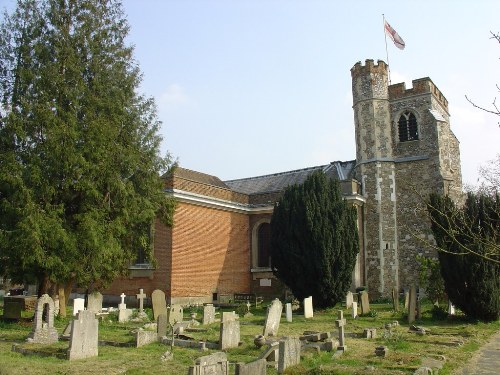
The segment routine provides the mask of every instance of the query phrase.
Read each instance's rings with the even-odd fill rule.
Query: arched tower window
[[[270,223],[262,223],[258,229],[258,256],[257,263],[258,267],[270,267]]]
[[[419,139],[417,121],[414,113],[409,111],[405,111],[400,117],[398,122],[398,126],[399,140],[401,142],[417,140]]]

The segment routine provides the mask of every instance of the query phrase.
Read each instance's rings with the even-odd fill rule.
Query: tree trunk
[[[59,307],[59,316],[65,318],[67,313],[66,310],[66,306],[67,304],[65,296],[65,285],[63,284],[58,284]]]

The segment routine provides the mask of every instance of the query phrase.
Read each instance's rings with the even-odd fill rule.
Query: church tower
[[[432,192],[448,195],[458,203],[462,196],[459,144],[450,127],[447,100],[429,78],[414,79],[412,89],[406,89],[404,82],[388,86],[388,68],[386,63],[380,60],[375,65],[373,60],[366,60],[365,65],[357,63],[351,70],[356,143],[356,177],[362,182],[363,194],[367,201],[364,209],[366,277],[370,295],[389,297],[393,288],[405,289],[413,285],[418,286],[418,256],[436,256],[431,247],[434,241],[426,211],[426,200]]]

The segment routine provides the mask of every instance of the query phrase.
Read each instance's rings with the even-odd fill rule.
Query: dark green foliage
[[[344,298],[349,288],[359,246],[355,209],[349,206],[343,199],[338,182],[327,178],[323,173],[313,173],[303,184],[289,187],[275,207],[271,222],[271,258],[273,270],[276,276],[286,284],[297,298],[302,299],[312,295],[315,306],[326,307],[333,306]]]
[[[137,94],[140,81],[139,69],[133,59],[132,48],[125,45],[128,27],[119,2],[111,0],[41,1],[24,0],[19,2],[14,14],[5,16],[0,29],[0,274],[6,274],[18,283],[30,278],[40,281],[64,282],[71,279],[87,287],[100,287],[110,282],[133,261],[139,248],[150,251],[151,225],[158,214],[165,223],[171,223],[173,204],[162,192],[161,174],[169,167],[169,159],[158,156],[161,139],[157,134],[159,127],[154,102]]]
[[[437,303],[441,301],[445,300],[446,296],[444,285],[444,281],[441,275],[440,264],[438,259],[420,256],[417,256],[417,260],[420,266],[419,273],[419,277],[420,287],[424,288],[427,296],[432,302]]]
[[[500,195],[491,196],[469,193],[463,208],[457,208],[449,198],[436,195],[431,195],[428,207],[432,220],[432,229],[440,251],[438,252],[441,271],[445,284],[445,289],[451,302],[457,306],[470,318],[491,321],[499,319],[500,313],[500,258],[494,249],[498,247],[500,239]]]

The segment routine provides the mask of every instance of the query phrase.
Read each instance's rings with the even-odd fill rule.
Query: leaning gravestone
[[[85,300],[82,298],[75,298],[73,301],[73,316],[75,316],[77,315],[79,311],[81,311],[85,309]]]
[[[181,305],[174,304],[169,307],[167,307],[167,310],[168,320],[170,324],[173,324],[177,322],[182,322],[183,320],[183,309]]]
[[[163,291],[157,289],[153,291],[151,296],[152,300],[152,304],[154,319],[157,320],[158,316],[161,314],[168,314],[166,305],[165,294]]]
[[[306,319],[313,318],[313,305],[312,296],[305,298],[303,302],[304,310],[304,316]]]
[[[235,370],[235,375],[266,375],[267,360],[263,359],[258,359],[254,361],[249,363],[243,364],[245,363],[236,363]]]
[[[238,347],[240,339],[240,325],[239,321],[227,321],[220,324],[219,350],[224,350],[233,348]]]
[[[353,293],[350,291],[349,290],[346,296],[346,308],[348,309],[352,307],[353,299]]]
[[[291,303],[286,303],[286,318],[287,322],[292,322],[293,318],[292,311],[292,307]]]
[[[364,315],[369,313],[370,312],[369,297],[367,292],[365,291],[361,291],[360,295],[361,297],[361,314]]]
[[[58,333],[54,326],[54,301],[49,295],[45,294],[38,299],[35,309],[35,312],[33,330],[28,336],[28,340],[34,343],[51,344],[58,341]],[[45,312],[45,321],[44,318],[44,310]]]
[[[83,310],[78,313],[78,319],[73,320],[71,330],[70,343],[68,353],[68,359],[71,360],[80,359],[98,356],[98,322],[93,312],[88,310]]]
[[[278,331],[279,326],[283,308],[282,302],[278,299],[274,299],[271,304],[268,308],[265,324],[263,332],[263,336],[276,336]]]
[[[189,367],[188,375],[229,375],[229,363],[226,354],[221,352],[201,357],[197,359],[194,366]]]
[[[94,292],[88,295],[88,297],[87,310],[91,311],[94,313],[100,313],[102,309],[103,297],[101,293],[99,292]]]
[[[416,311],[417,299],[417,295],[415,286],[411,286],[409,294],[408,315],[408,323],[410,324],[414,322],[415,320]]]
[[[293,337],[285,337],[284,339],[280,340],[279,345],[278,374],[282,374],[286,368],[296,365],[300,363],[300,356],[301,344],[299,338]]]
[[[207,305],[204,305],[203,316],[202,325],[211,324],[215,322],[215,306],[214,308],[213,304],[206,304]]]

